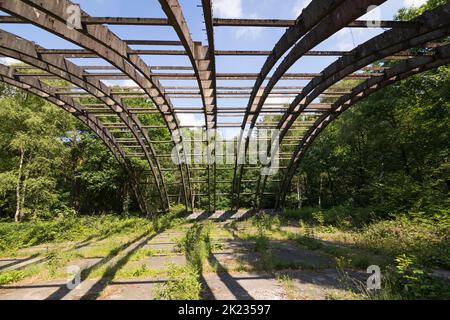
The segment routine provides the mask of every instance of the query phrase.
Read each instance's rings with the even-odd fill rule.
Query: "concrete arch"
[[[174,143],[178,142],[182,139],[179,131],[179,125],[177,117],[173,110],[171,102],[167,99],[161,86],[157,78],[152,74],[151,70],[138,55],[129,55],[130,49],[126,43],[119,38],[106,27],[102,25],[87,25],[81,30],[73,29],[67,27],[67,22],[69,17],[67,9],[74,4],[67,0],[63,0],[55,2],[32,0],[23,1],[20,0],[12,2],[6,2],[2,3],[2,10],[31,23],[73,43],[88,50],[107,61],[136,83],[153,101],[163,118],[169,131],[174,138]],[[179,168],[186,200],[189,187],[185,182],[185,176],[186,174],[189,181],[189,169],[187,165],[184,166],[180,165]],[[150,140],[145,130],[141,128],[140,131],[148,144]],[[83,17],[88,17],[87,13],[83,12]]]
[[[189,28],[178,0],[159,0],[161,6],[171,24],[176,32],[182,44],[191,63],[200,91],[203,107],[203,113],[207,130],[212,130],[217,128],[217,96],[216,91],[214,50],[209,47],[193,41]],[[209,211],[213,211],[211,195],[215,189],[215,182],[212,182],[211,171],[216,169],[211,168],[212,166],[208,165],[207,168],[209,203]],[[207,140],[208,148],[211,137],[207,136]]]
[[[84,77],[82,69],[69,61],[61,57],[50,56],[43,54],[39,54],[39,47],[28,41],[0,29],[0,54],[20,61],[50,73],[85,90],[93,96],[100,100],[116,114],[121,122],[125,123],[133,134],[145,154],[157,186],[161,199],[162,206],[164,205],[166,190],[158,159],[155,158],[155,151],[151,143],[148,145],[150,153],[139,134],[134,128],[142,126],[136,116],[130,113],[127,107],[120,98],[111,94],[111,89],[103,84],[100,80],[94,77]],[[159,176],[162,182],[159,181],[158,174]],[[156,160],[156,164],[152,163]]]
[[[293,177],[300,164],[301,160],[309,148],[324,129],[346,111],[358,102],[363,100],[374,93],[388,86],[413,76],[439,67],[450,63],[450,44],[437,49],[436,55],[413,58],[386,70],[385,75],[381,77],[374,77],[367,80],[363,83],[353,88],[351,93],[343,96],[334,103],[330,111],[321,116],[309,130],[307,134],[301,139],[291,160],[286,173],[280,186],[280,195],[277,199],[277,207],[284,204],[287,192],[286,191],[289,187]]]
[[[334,85],[344,79],[364,80],[382,76],[387,66],[370,66],[374,62],[385,59],[400,61],[423,55],[427,57],[433,54],[436,43],[426,43],[450,34],[450,3],[429,11],[413,21],[380,21],[376,26],[391,29],[350,51],[322,51],[313,49],[345,27],[371,28],[368,21],[355,20],[367,12],[370,6],[383,4],[387,0],[313,0],[295,20],[259,19],[214,19],[211,0],[201,0],[207,42],[196,42],[192,36],[178,0],[159,0],[166,18],[94,17],[82,11],[80,29],[68,27],[69,9],[73,2],[69,0],[48,1],[36,0],[1,1],[0,8],[11,16],[0,17],[0,23],[22,23],[34,25],[78,46],[78,49],[46,49],[0,30],[0,55],[11,57],[33,66],[15,70],[17,75],[25,75],[21,70],[32,69],[38,70],[35,76],[41,79],[62,79],[75,85],[61,94],[79,99],[94,97],[96,102],[85,106],[85,111],[102,118],[113,114],[112,123],[105,123],[104,127],[113,129],[125,152],[139,151],[128,156],[145,159],[151,167],[147,181],[154,179],[159,195],[164,210],[170,207],[170,197],[181,200],[184,194],[185,207],[194,209],[194,197],[202,198],[201,206],[209,206],[209,211],[215,211],[217,195],[230,197],[233,209],[239,209],[241,196],[250,195],[256,207],[268,180],[258,172],[259,168],[252,164],[242,166],[238,160],[249,153],[250,134],[261,128],[281,129],[284,152],[281,159],[282,185],[290,173],[293,148],[297,142],[293,137],[304,137],[305,131],[324,124],[314,122],[327,116],[333,105],[313,102],[323,96],[340,99],[350,93],[345,89],[339,91]],[[193,155],[184,143],[180,128],[245,129],[238,139],[238,155],[229,163],[217,167],[209,162],[190,168],[186,160]],[[257,50],[216,50],[214,30],[218,26],[238,26],[270,28],[286,28],[271,51]],[[174,29],[178,39],[121,39],[107,25],[144,26],[166,26]],[[266,56],[258,73],[216,73],[216,56]],[[293,73],[288,70],[300,59],[307,56],[336,56],[341,57],[319,73]],[[189,58],[190,66],[150,66],[143,60],[142,55],[183,56]],[[205,125],[180,125],[177,114],[203,115]],[[102,80],[132,80],[131,92],[115,89],[104,84]],[[125,101],[132,98],[151,98],[156,108],[145,106],[137,108],[128,107]],[[97,58],[109,63],[80,67],[69,61],[70,58]],[[218,98],[240,99],[249,97],[244,106],[218,106]],[[143,125],[138,114],[153,114],[163,121],[162,125]],[[131,45],[152,46],[180,46],[185,50],[134,50]],[[267,98],[280,96],[296,98],[289,106],[271,105]],[[170,98],[183,99],[199,99],[198,106],[180,107],[172,105]],[[173,136],[169,139],[150,140],[152,129],[161,129]],[[217,85],[217,81],[255,81],[250,87]],[[172,154],[157,152],[163,150],[168,151],[174,145],[175,155],[182,159],[182,164],[174,165],[163,160],[171,158]],[[311,80],[306,86],[280,85],[281,80]],[[197,81],[192,85],[161,85],[160,80]],[[208,141],[188,140],[208,145],[208,154],[216,153],[217,144],[212,142],[208,136]],[[301,122],[296,120],[303,114],[313,114],[314,121]],[[280,116],[282,121],[272,120],[258,123],[266,115]],[[190,170],[200,171],[199,180],[191,179]],[[299,131],[303,133],[288,137],[286,133]],[[240,118],[236,121],[224,122],[224,118]],[[118,138],[120,132],[127,132],[126,138]],[[164,148],[154,148],[155,144],[162,144]],[[226,170],[232,175],[216,173]],[[255,193],[246,191],[250,186],[252,192],[255,183]],[[177,181],[171,181],[173,172]],[[256,169],[256,176],[249,174]],[[278,176],[269,181],[277,182]],[[279,198],[280,193],[271,193]],[[420,48],[417,52],[409,49]]]
[[[268,59],[267,68],[262,71],[267,75],[258,79],[250,100],[249,108],[256,113],[251,119],[249,127],[250,133],[253,129],[263,106],[273,88],[283,76],[302,56],[341,29],[345,27],[358,18],[366,13],[368,8],[373,5],[380,5],[387,0],[363,0],[358,2],[352,1],[340,2],[336,1],[321,3],[318,2],[318,9],[319,15],[311,21],[303,32],[295,33],[294,39],[288,42],[290,45],[298,39],[297,36],[302,37],[287,55],[276,69],[264,90],[258,89],[270,71],[277,61],[275,57],[279,58],[287,51],[286,47],[275,47],[274,52],[280,50],[279,54],[275,53],[275,56]],[[243,166],[236,166],[240,170],[235,170],[234,183],[234,190],[233,194],[237,195],[237,205],[239,206],[239,198],[240,188],[243,172]],[[247,154],[248,144],[248,140],[246,138],[243,155]],[[241,136],[238,149],[241,150],[241,144],[244,136]],[[282,38],[282,41],[286,41],[291,34],[286,34],[286,38]],[[247,126],[247,122],[243,122],[243,128]],[[306,13],[312,13],[308,10],[305,10]],[[259,93],[259,97],[255,96]]]
[[[295,115],[290,115],[286,113],[280,122],[278,128],[282,129],[282,135],[283,137],[292,123],[304,109],[309,104],[324,91],[353,72],[358,70],[372,63],[382,59],[394,53],[419,46],[423,46],[427,42],[439,39],[450,34],[450,4],[446,4],[436,9],[426,12],[421,16],[413,20],[422,26],[417,29],[410,29],[406,30],[392,29],[372,39],[354,49],[351,56],[342,57],[325,69],[319,77],[314,78],[294,100],[289,107],[288,111],[295,111]]]
[[[283,117],[279,122],[277,128],[281,130],[280,137],[280,141],[282,141],[302,112],[323,92],[339,81],[345,79],[346,76],[370,64],[386,57],[394,53],[424,45],[428,42],[444,37],[450,33],[450,5],[445,5],[434,10],[425,13],[414,21],[422,26],[418,29],[411,29],[404,31],[394,29],[385,32],[377,37],[373,38],[352,51],[352,55],[343,57],[332,64],[323,71],[320,76],[313,79],[292,102]],[[258,185],[257,197],[263,192],[266,183],[267,177],[263,178],[262,188]]]
[[[14,69],[0,63],[0,81],[25,91],[29,92],[42,98],[70,113],[78,119],[94,132],[111,152],[119,163],[123,165],[129,174],[133,177],[131,165],[125,153],[112,134],[103,125],[99,120],[91,115],[84,113],[82,109],[78,106],[76,102],[69,98],[60,96],[54,93],[53,89],[37,79],[38,78],[14,76]],[[148,215],[152,214],[143,198],[139,185],[133,182],[133,190],[142,212]]]

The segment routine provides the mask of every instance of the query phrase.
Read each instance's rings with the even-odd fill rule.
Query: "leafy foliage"
[[[325,208],[338,206],[372,208],[380,218],[391,212],[424,211],[436,211],[449,206],[450,176],[449,156],[450,152],[450,123],[448,114],[450,102],[450,67],[442,67],[438,70],[425,73],[379,91],[351,108],[327,128],[308,151],[294,181],[298,181],[303,194],[302,204],[311,207],[321,206]],[[299,201],[293,188],[287,203],[288,208],[297,207]]]
[[[446,268],[450,268],[450,235],[449,212],[447,211],[432,216],[421,213],[412,214],[400,216],[391,221],[381,221],[377,223],[366,227],[359,237],[358,245],[375,253],[393,257],[403,254],[414,255],[420,264],[431,266],[438,266]]]
[[[2,122],[0,129],[0,217],[13,217],[15,209],[19,211],[21,219],[46,218],[53,218],[58,211],[70,211],[72,207],[78,212],[87,214],[108,212],[137,211],[137,204],[133,201],[124,207],[131,191],[131,180],[127,174],[111,153],[96,136],[68,113],[35,96],[4,86],[0,100],[0,115]]]
[[[444,300],[450,298],[450,285],[446,282],[431,275],[428,270],[419,264],[414,256],[410,256],[403,254],[395,258],[395,264],[383,278],[384,285],[381,291],[368,294],[369,299],[376,299],[391,300],[395,299],[410,300],[431,300],[435,299]]]
[[[210,236],[212,225],[210,221],[206,223],[196,223],[193,227],[189,229],[185,236],[182,240],[180,244],[182,250],[186,253],[187,261],[193,268],[201,273],[203,269],[203,266],[211,251],[211,241]]]
[[[201,291],[201,284],[199,281],[199,276],[197,270],[191,266],[179,267],[171,265],[168,270],[168,279],[166,283],[156,292],[155,299],[172,300],[199,300]]]
[[[9,272],[4,272],[0,273],[0,285],[4,285],[22,280],[24,277],[24,275],[22,271],[11,271]]]
[[[200,276],[203,270],[204,265],[211,252],[211,240],[210,236],[212,228],[211,222],[196,223],[189,229],[184,238],[180,241],[178,245],[185,254],[188,262],[187,266],[183,267],[169,266],[168,275],[168,280],[164,285],[159,288],[156,295],[158,299],[175,300],[198,300],[200,297],[202,286],[200,282]]]

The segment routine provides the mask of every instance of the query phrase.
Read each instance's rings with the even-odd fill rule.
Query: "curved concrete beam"
[[[308,31],[295,45],[275,70],[271,78],[264,89],[256,90],[252,93],[250,111],[255,114],[243,124],[243,128],[249,126],[249,132],[251,132],[255,126],[259,114],[272,90],[285,73],[304,55],[325,40],[367,12],[368,8],[373,5],[380,5],[387,0],[361,0],[356,2],[348,0],[346,2],[338,3],[323,3],[333,7],[330,14],[324,16],[319,15],[320,20],[313,20]],[[237,196],[236,202],[238,207],[241,181],[244,166],[236,166],[240,171],[235,170],[234,183],[234,190],[233,194]],[[245,146],[242,155],[246,155],[248,148],[248,140],[246,137]],[[237,150],[241,150],[242,141],[244,137],[242,136]],[[286,51],[281,50],[280,55]],[[277,63],[274,60],[272,64]],[[303,34],[299,33],[300,37]],[[259,83],[262,80],[258,79]]]
[[[390,85],[392,85],[407,78],[439,67],[450,63],[450,44],[437,49],[436,54],[432,56],[416,57],[394,66],[386,71],[384,76],[370,78],[363,83],[353,88],[351,93],[343,96],[337,101],[333,105],[330,111],[320,117],[308,131],[306,135],[301,139],[291,160],[280,187],[280,195],[277,201],[277,207],[282,203],[284,203],[287,191],[304,155],[315,140],[326,127],[351,107],[360,101],[365,99],[374,93]]]
[[[29,0],[19,0],[15,1],[0,2],[0,9],[44,29],[94,53],[110,63],[136,83],[152,100],[162,116],[170,133],[174,137],[174,143],[182,139],[179,129],[179,124],[171,102],[167,99],[161,86],[157,78],[152,74],[151,70],[139,56],[130,54],[131,50],[126,43],[119,38],[105,26],[101,25],[85,25],[83,30],[68,28],[67,23],[69,17],[68,8],[74,4],[67,0],[60,0],[56,2],[49,1]],[[179,165],[182,183],[185,195],[187,195],[186,183],[182,165]],[[140,131],[148,143],[150,140],[145,130]],[[185,165],[186,174],[189,176],[189,167]],[[83,12],[84,17],[88,17],[87,13]],[[181,152],[180,148],[176,148],[177,152]],[[177,155],[181,158],[180,154]]]
[[[185,49],[186,53],[190,60],[199,87],[203,105],[203,110],[206,128],[208,130],[216,129],[217,125],[217,105],[215,64],[214,55],[214,49],[193,41],[189,28],[178,0],[158,0],[170,23],[173,27]],[[212,207],[211,195],[213,192],[213,188],[211,180],[211,167],[209,164],[207,168],[209,203],[209,211],[215,211]],[[211,137],[207,136],[208,148]]]
[[[43,83],[36,78],[32,77],[26,77],[14,76],[14,68],[0,64],[0,81],[36,95],[44,99],[70,113],[78,119],[95,133],[112,153],[118,162],[122,164],[131,176],[133,171],[130,162],[125,153],[112,134],[103,125],[99,120],[91,115],[84,113],[73,99],[57,95],[51,87]],[[148,207],[143,199],[140,189],[137,183],[133,183],[133,190],[142,212],[146,212],[147,216],[150,212]]]
[[[312,102],[333,85],[350,74],[365,67],[394,53],[419,46],[421,46],[427,42],[442,38],[450,33],[450,4],[427,12],[413,21],[418,23],[421,27],[417,29],[411,29],[400,31],[396,29],[389,30],[359,46],[352,51],[352,56],[343,57],[332,64],[323,71],[320,76],[313,79],[292,102],[277,126],[281,130],[280,137],[281,143],[294,123],[300,115]],[[266,177],[262,185],[262,191],[258,189],[256,193],[258,197],[264,190]]]
[[[134,127],[140,128],[142,125],[136,115],[130,114],[128,108],[119,97],[112,94],[110,88],[94,77],[84,77],[82,69],[64,58],[51,55],[40,54],[38,46],[29,41],[0,29],[0,54],[10,57],[50,73],[83,89],[94,97],[103,101],[106,106],[110,108],[131,131],[140,145],[145,155],[150,167],[161,198],[162,205],[164,205],[165,198],[167,193],[159,163],[155,157],[155,152],[153,146],[149,144],[150,154],[139,133]],[[158,181],[158,172],[162,182]],[[152,158],[156,160],[156,166],[153,162]]]
[[[415,29],[409,29],[405,30],[393,29],[385,32],[380,35],[369,40],[363,44],[352,50],[352,56],[342,57],[322,71],[320,76],[313,79],[294,100],[290,105],[288,111],[296,113],[292,114],[286,113],[281,120],[278,128],[282,130],[281,137],[283,137],[292,124],[304,109],[308,105],[329,87],[356,71],[361,69],[372,63],[387,57],[392,54],[418,46],[423,46],[426,42],[436,40],[449,34],[450,22],[450,4],[447,4],[427,12],[412,21],[417,22],[422,27]]]

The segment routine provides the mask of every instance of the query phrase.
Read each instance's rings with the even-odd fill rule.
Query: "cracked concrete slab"
[[[65,285],[66,282],[59,280],[55,280],[57,281],[41,282],[42,283],[23,282],[16,284],[1,286],[0,289],[0,300],[43,300],[45,299],[57,291],[60,287]]]
[[[282,300],[286,298],[286,294],[285,291],[281,285],[272,275],[257,273],[222,273],[212,273],[204,275],[205,282],[212,294],[211,299],[220,300]]]
[[[152,278],[137,280],[119,280],[111,282],[108,286],[103,292],[99,299],[100,300],[153,300],[155,296],[155,292],[159,286],[163,285],[166,281],[165,279],[161,278],[156,279]]]

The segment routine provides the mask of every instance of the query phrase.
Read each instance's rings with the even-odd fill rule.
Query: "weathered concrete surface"
[[[341,282],[342,276],[334,267],[334,258],[320,250],[311,250],[303,248],[293,241],[289,240],[269,240],[267,251],[257,252],[255,241],[238,238],[239,234],[222,225],[224,229],[229,230],[234,237],[230,239],[221,235],[213,234],[213,251],[209,259],[210,268],[205,269],[203,276],[207,291],[204,298],[221,300],[234,299],[242,300],[261,299],[278,299],[289,300],[296,299],[319,300],[328,299],[334,295],[344,296],[349,294],[348,288],[343,288]],[[351,273],[352,278],[364,280],[365,274]],[[236,225],[237,231],[244,225]],[[262,270],[274,270],[269,273]]]
[[[0,259],[0,271],[1,269],[1,268],[7,266],[11,264],[22,262],[22,261],[26,259],[22,259],[12,258],[6,259]]]
[[[343,286],[340,280],[341,276],[336,269],[323,269],[325,270],[313,271],[291,271],[287,273],[292,278],[295,291],[293,298],[299,300],[324,300],[328,298],[330,293],[336,293],[344,295],[349,292]],[[362,277],[358,273],[351,276]]]
[[[88,269],[92,267],[101,262],[104,258],[102,257],[96,257],[92,258],[86,258],[73,261],[69,263],[69,266],[76,266],[80,268],[80,270],[83,270]]]
[[[131,280],[122,280],[110,282],[108,286],[104,291],[99,300],[154,300],[155,292],[160,285],[164,284],[166,280],[162,278],[157,279],[153,278],[147,278],[149,279]]]
[[[178,266],[186,266],[186,257],[183,255],[175,255],[171,254],[169,255],[156,255],[146,258],[142,260],[136,261],[129,263],[129,267],[133,268],[133,267],[137,268],[145,264],[149,269],[161,271],[167,270],[168,266],[172,264]]]
[[[46,282],[26,284],[22,283],[14,285],[5,286],[0,289],[0,300],[43,300],[47,299],[54,300],[75,300],[95,298],[101,300],[151,300],[158,285],[164,283],[164,280],[149,279],[135,280],[123,280],[106,283],[102,286],[97,285],[103,281],[100,279],[90,279],[84,281],[76,288],[70,291],[59,299],[57,293],[61,288],[65,288],[67,283],[62,280],[58,280]],[[95,289],[100,287],[100,291]]]
[[[340,274],[327,266],[331,258],[319,250],[315,251],[300,248],[292,241],[270,241],[269,248],[272,259],[282,265],[289,266],[284,270],[269,272],[259,271],[264,253],[255,252],[255,242],[236,238],[230,238],[219,229],[213,235],[214,248],[209,260],[210,267],[205,268],[202,278],[205,299],[234,300],[326,299],[333,292],[345,294],[347,291],[341,287]],[[186,257],[181,253],[177,253],[177,239],[182,238],[187,229],[166,231],[153,238],[142,237],[126,244],[119,253],[104,264],[109,270],[102,278],[88,279],[84,281],[74,290],[69,290],[66,285],[67,279],[37,282],[30,279],[11,285],[0,288],[0,300],[44,300],[77,300],[81,299],[92,300],[153,300],[158,288],[166,282],[165,273],[169,264],[180,266],[186,265]],[[99,263],[106,257],[92,257],[72,261],[67,265],[76,265],[85,270]],[[143,265],[155,272],[154,276],[145,275],[124,279],[129,274],[125,272],[121,279],[119,271],[137,269]],[[153,249],[157,252],[133,255],[141,250]],[[287,275],[291,286],[280,280],[280,275]],[[363,281],[365,275],[359,275]],[[4,258],[4,263],[10,261]],[[293,270],[288,270],[291,265]]]
[[[145,249],[149,249],[158,252],[175,253],[180,251],[180,250],[176,245],[176,243],[172,242],[155,242],[157,243],[152,242],[142,247]]]
[[[221,244],[222,248],[218,248],[213,251],[215,252],[228,251],[239,252],[251,250],[253,249],[255,245],[255,241],[250,241],[238,239],[234,238],[235,239],[216,239],[214,240],[218,242],[217,243]]]
[[[27,259],[22,260],[17,263],[12,264],[8,266],[6,266],[0,271],[7,271],[18,270],[26,267],[26,266],[34,264],[45,261],[48,258],[44,256],[38,256],[38,257]]]
[[[215,260],[213,264],[218,264],[222,268],[226,270],[233,270],[243,265],[248,265],[255,266],[260,260],[262,256],[258,253],[249,251],[243,252],[236,252],[230,251],[232,252],[225,252],[213,253],[211,257]]]
[[[37,283],[33,283],[29,281],[11,285],[8,285],[0,287],[0,300],[44,300],[49,296],[55,293],[60,287],[65,285],[66,283],[60,280],[54,281]]]
[[[81,296],[92,287],[96,280],[84,280],[75,290],[69,290],[67,286],[70,276],[68,273],[67,279],[61,279],[50,281],[36,281],[32,279],[27,279],[16,284],[8,285],[0,287],[0,300],[43,300],[47,299],[52,300],[74,300]],[[70,262],[66,267],[75,266],[80,268],[80,270],[86,270],[100,262],[104,258],[88,258],[84,259],[80,259]]]
[[[212,294],[212,297],[207,297],[217,300],[282,300],[287,298],[286,293],[282,286],[273,275],[258,273],[209,273],[204,275],[204,278],[209,290]]]
[[[310,250],[302,249],[297,246],[289,241],[271,241],[270,246],[273,256],[277,262],[288,267],[293,267],[305,269],[314,268],[314,269],[331,267],[333,264],[333,259],[329,256],[319,251]]]
[[[24,266],[29,261],[36,261],[37,257],[33,256],[26,258],[6,258],[0,259],[0,271],[8,271],[12,270],[18,266]]]
[[[101,294],[102,289],[99,286],[97,290],[96,284],[102,281],[101,279],[89,279],[80,283],[80,285],[74,289],[69,291],[66,295],[60,297],[56,294],[51,295],[50,298],[52,300],[75,300],[88,299],[89,296],[97,296]]]

